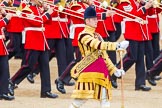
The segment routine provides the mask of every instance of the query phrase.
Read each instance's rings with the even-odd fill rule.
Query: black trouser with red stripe
[[[71,79],[71,77],[70,72],[74,65],[81,60],[81,54],[79,50],[79,47],[75,46],[77,47],[74,47],[74,51],[75,53],[76,59],[75,59],[70,63],[68,65],[64,72],[62,74],[59,78],[60,80],[67,84],[67,82],[68,84]]]
[[[146,68],[147,70],[151,70],[150,69],[153,65],[153,51],[152,44],[151,40],[147,41],[144,41],[145,45],[145,54]]]
[[[9,44],[7,45],[7,49],[9,53],[8,59],[9,58],[10,59],[17,54],[20,56],[23,56],[23,53],[24,49],[22,43],[22,33],[20,32],[21,33],[17,32],[18,33],[14,32],[9,32],[9,36],[10,40]]]
[[[157,58],[159,56],[160,52],[160,47],[159,43],[160,33],[152,33],[152,40],[153,54],[153,60]]]
[[[49,57],[47,49],[46,51],[27,50],[25,50],[25,54],[22,61],[22,65],[21,67],[11,79],[14,84],[18,84],[26,78],[26,77],[32,70],[37,62],[39,63],[40,72],[41,84],[41,93],[47,92],[51,91],[50,74],[49,65]]]
[[[150,75],[153,77],[157,75],[161,75],[160,74],[162,71],[162,51],[161,51],[159,56],[155,59],[155,62],[153,66],[150,70]]]
[[[125,71],[126,71],[131,68],[133,64],[135,64],[136,78],[135,82],[135,86],[145,85],[145,73],[144,58],[144,42],[142,41],[137,41],[129,40],[129,47],[127,49],[127,53],[123,59],[123,67]],[[120,67],[120,61],[117,66],[119,69]]]
[[[0,95],[3,94],[7,94],[8,92],[9,77],[9,67],[8,60],[8,56],[7,55],[5,56],[0,56]]]
[[[72,61],[74,57],[72,51],[73,53],[72,49],[72,45],[70,48],[71,41],[68,39],[62,38],[64,39],[48,39],[47,41],[50,48],[49,55],[49,61],[53,59],[52,58],[56,55],[57,62],[58,66],[58,74],[60,77],[66,68],[68,63]],[[31,73],[39,74],[40,69],[39,68],[39,64],[37,63]],[[54,49],[54,53],[53,51]]]

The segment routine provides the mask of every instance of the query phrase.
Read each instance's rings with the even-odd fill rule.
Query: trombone
[[[119,16],[130,19],[133,21],[140,23],[140,24],[146,24],[148,22],[139,17],[121,10],[111,6],[108,6],[110,9],[114,9],[115,11],[118,11],[120,12],[123,13],[123,14],[117,13],[117,12],[115,14],[119,15]],[[104,10],[109,10],[102,7],[95,5],[96,7],[104,9]],[[98,2],[99,1],[93,0],[95,2],[97,3],[100,4],[101,2]],[[128,17],[129,16],[123,15],[123,14],[127,14],[127,15],[131,16],[131,17]],[[134,17],[134,18],[131,18],[131,17]],[[135,19],[134,19],[135,18]]]
[[[158,8],[162,10],[162,3],[160,3],[160,0],[154,0],[153,2],[153,6],[154,8]]]
[[[42,17],[39,16],[30,14],[22,12],[21,11],[16,8],[18,7],[10,7],[0,6],[0,8],[1,8],[9,12],[13,12],[15,16],[16,15],[18,17],[31,20],[36,21],[42,23],[43,23],[43,21],[31,18],[32,17],[26,17],[21,15],[23,14],[27,16],[31,16],[30,15],[35,18],[35,17],[40,18]],[[29,9],[25,8],[24,7],[25,11],[27,9],[27,10],[31,12],[30,8],[27,8]]]
[[[60,3],[60,5],[62,9],[60,10],[68,10],[69,12],[73,12],[71,13],[66,13],[68,12],[61,11],[58,9],[54,9],[58,12],[60,12],[67,15],[75,17],[80,19],[84,19],[85,18],[81,17],[82,16],[84,15],[81,13],[79,13],[75,11],[65,8],[64,7],[65,5],[63,3],[63,7]],[[59,8],[59,6],[53,4],[53,2],[47,1],[43,1],[46,2],[47,5],[54,7],[58,7]],[[78,16],[73,14],[72,13],[75,13],[82,15],[81,16]]]

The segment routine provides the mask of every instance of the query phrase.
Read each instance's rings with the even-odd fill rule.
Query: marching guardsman
[[[1,8],[0,11],[0,100],[4,99],[5,100],[13,100],[14,98],[14,96],[10,96],[8,95],[9,91],[8,90],[9,80],[8,80],[10,77],[9,69],[8,56],[8,52],[6,46],[4,42],[5,38],[5,35],[3,29],[4,31],[4,27],[6,27],[8,23],[12,16],[12,14],[8,13],[7,14],[3,12],[5,11]],[[3,19],[4,14],[6,14],[4,18]]]
[[[51,48],[55,50],[57,62],[58,64],[58,76],[60,77],[65,70],[65,69],[67,66],[73,59],[74,58],[72,49],[71,40],[69,40],[69,35],[68,20],[66,12],[66,8],[63,6],[61,6],[66,4],[62,4],[62,5],[57,6],[53,9],[55,10],[57,10],[52,13],[52,23],[51,25],[45,24],[45,28],[47,29],[45,32],[46,37]],[[61,93],[65,93],[65,91],[62,85],[64,84],[60,84],[58,79],[55,80],[55,81],[58,91],[60,86],[62,88]],[[54,31],[56,32],[51,32]]]
[[[67,76],[63,77],[62,78],[65,83],[61,82],[59,79],[60,77],[61,79],[61,77],[66,69],[68,64],[70,64],[74,59],[73,49],[72,45],[72,41],[69,37],[70,33],[69,35],[70,31],[69,30],[70,23],[68,22],[72,20],[70,20],[70,15],[68,13],[69,9],[70,10],[69,8],[64,6],[64,9],[63,10],[59,12],[59,20],[58,18],[59,22],[60,29],[62,32],[62,37],[65,43],[65,47],[66,53],[65,51],[66,57],[66,59],[62,61],[65,63],[65,61],[67,65],[64,68],[62,67],[63,72],[60,74],[58,79],[55,80],[55,82],[57,90],[59,90],[62,93],[66,93],[66,92],[63,85],[65,84],[69,86],[75,85],[74,84],[74,82],[70,82],[71,78],[70,75],[66,75],[68,76],[66,77]],[[61,91],[60,90],[60,88],[62,88]]]
[[[129,41],[129,47],[127,51],[127,55],[123,58],[123,67],[126,72],[135,62],[136,77],[135,84],[135,90],[149,91],[151,88],[146,86],[145,79],[145,73],[144,56],[145,45],[144,41],[148,40],[149,37],[150,39],[150,34],[148,30],[147,32],[147,21],[143,21],[146,22],[142,24],[137,21],[134,16],[126,15],[130,18],[124,18],[125,24],[123,34],[124,34],[124,38]],[[142,18],[146,19],[147,11],[152,5],[152,1],[147,2],[144,6],[138,7],[140,6],[138,2],[134,0],[124,0],[126,1],[121,1],[120,5],[120,9],[125,11],[126,12],[137,16]],[[113,87],[117,88],[116,77],[114,76],[112,76],[112,83]],[[130,19],[132,16],[135,19]],[[120,67],[120,64],[118,64],[118,67]],[[134,29],[135,28],[137,29]]]
[[[72,39],[72,45],[74,48],[75,56],[75,60],[74,60],[69,64],[68,65],[66,69],[65,69],[63,73],[56,81],[57,90],[61,92],[62,93],[66,93],[65,88],[64,90],[64,85],[74,85],[74,83],[72,82],[68,82],[71,80],[70,71],[73,66],[79,61],[80,61],[81,57],[81,56],[78,46],[78,34],[83,30],[85,25],[84,26],[83,13],[88,5],[79,0],[75,1],[74,1],[70,4],[70,8],[69,12],[67,9],[67,13],[69,13],[75,16],[70,16],[70,15],[68,16],[70,20],[71,23],[70,28],[70,34],[69,38]],[[73,11],[70,11],[71,10]],[[77,16],[79,17],[76,17]]]
[[[103,23],[104,24],[106,28],[105,27],[103,31],[106,30],[107,32],[107,34],[105,38],[103,38],[105,41],[116,42],[116,38],[115,33],[116,29],[114,21],[113,16],[109,16],[108,18],[107,16]],[[116,65],[116,51],[108,51],[108,54],[114,65],[115,63]],[[109,2],[105,0],[104,2],[103,0],[103,4],[106,4],[102,6],[105,8],[105,10],[110,8],[106,7],[111,3],[107,3]]]
[[[48,53],[49,47],[46,39],[44,33],[44,28],[43,24],[51,18],[50,14],[54,13],[52,8],[47,10],[42,16],[40,10],[39,6],[42,4],[37,0],[30,0],[30,1],[29,5],[27,5],[22,9],[26,14],[23,16],[28,18],[24,19],[26,18],[23,18],[24,29],[25,41],[24,49],[25,47],[25,52],[24,57],[22,61],[22,65],[21,67],[11,79],[9,89],[11,95],[14,95],[14,88],[15,84],[19,84],[32,70],[37,62],[39,63],[40,67],[41,86],[41,98],[56,98],[59,96],[51,93],[50,71],[49,66],[49,57]]]
[[[51,46],[55,51],[57,61],[58,71],[58,76],[60,76],[63,72],[67,66],[66,57],[66,53],[65,38],[68,37],[69,34],[66,25],[67,27],[66,22],[67,24],[68,20],[65,14],[61,14],[61,11],[65,11],[64,10],[64,7],[65,6],[60,5],[58,7],[57,5],[53,14],[52,12],[52,23],[53,33],[49,36],[53,37],[51,38],[51,42],[49,42],[49,46],[51,43]],[[63,10],[61,10],[61,8],[60,7],[62,6]]]
[[[44,33],[47,39],[49,46],[51,49],[50,53],[49,51],[50,61],[52,58],[52,50],[54,49],[55,52],[58,65],[58,76],[60,77],[67,66],[74,58],[73,53],[71,41],[69,38],[69,34],[68,21],[67,15],[65,14],[65,10],[67,9],[59,10],[60,8],[61,7],[57,6],[53,9],[55,10],[57,10],[52,13],[52,19],[45,23],[45,31]],[[34,77],[33,73],[32,73],[27,76],[28,80],[33,83],[34,81],[33,77]],[[57,89],[59,87],[61,87],[59,82],[57,79],[55,81]],[[38,74],[39,70],[40,69],[34,69],[37,71],[32,71],[37,74]],[[62,89],[62,93],[65,93],[64,89],[63,91]],[[64,8],[63,6],[62,8]],[[56,32],[53,32],[54,31]]]
[[[22,39],[22,32],[24,28],[23,26],[22,19],[23,18],[21,18],[15,14],[14,15],[11,19],[11,20],[7,26],[7,29],[6,27],[9,37],[10,41],[9,42],[7,45],[8,53],[9,51],[9,56],[8,56],[10,60],[14,55],[16,58],[16,54],[18,58],[22,58],[23,54],[23,50]],[[7,4],[6,6],[8,6]],[[9,10],[8,12],[10,12]],[[16,24],[16,28],[15,26]],[[18,10],[18,7],[17,8]],[[12,14],[12,11],[11,12]]]
[[[146,78],[150,84],[154,86],[156,85],[155,78],[153,78],[157,75],[158,76],[159,74],[156,74],[160,72],[157,72],[160,65],[160,62],[159,62],[161,58],[159,57],[160,55],[160,49],[159,40],[160,36],[159,23],[159,15],[158,15],[162,10],[162,8],[159,8],[160,6],[156,4],[159,4],[154,1],[153,3],[154,3],[152,7],[153,8],[150,8],[148,12],[149,14],[147,15],[148,23],[148,27],[151,33],[152,37],[151,43],[153,48],[152,51],[153,49],[152,53],[153,51],[152,56],[152,60],[154,60],[154,65],[152,62],[152,65],[147,68],[147,77]],[[150,54],[150,50],[148,53]],[[149,72],[152,74],[148,74]],[[148,76],[150,75],[151,77]],[[150,55],[149,56],[150,58]],[[147,67],[147,64],[146,65]],[[158,66],[155,66],[156,65]]]
[[[160,49],[159,40],[160,36],[159,23],[159,15],[158,14],[162,11],[162,7],[161,5],[161,9],[157,7],[160,7],[158,5],[155,7],[154,8],[155,4],[153,7],[149,9],[149,13],[153,13],[152,14],[147,16],[148,22],[148,26],[152,35],[152,39],[153,53],[153,60],[158,57],[160,53]]]

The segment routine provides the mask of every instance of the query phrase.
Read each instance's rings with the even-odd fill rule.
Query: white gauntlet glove
[[[35,17],[33,13],[31,14],[27,14],[27,17],[32,19],[36,18]]]
[[[119,49],[123,50],[127,48],[129,45],[129,41],[124,40],[124,41],[118,43],[117,46],[117,51]]]
[[[115,73],[114,71],[114,75],[117,77],[120,77],[124,75],[125,75],[125,71],[121,69],[117,69]]]
[[[58,9],[59,9],[60,13],[61,12],[65,9],[64,8],[61,4]]]
[[[16,13],[17,16],[21,16],[22,12],[19,10],[17,10]]]
[[[109,7],[108,6],[108,2],[104,0],[101,4],[101,6],[103,6],[105,8]]]

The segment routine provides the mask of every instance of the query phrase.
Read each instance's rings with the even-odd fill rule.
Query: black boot
[[[64,84],[61,80],[57,79],[56,78],[55,82],[57,90],[63,94],[67,93],[66,92],[66,90],[64,88]]]
[[[35,73],[31,73],[27,75],[27,79],[30,83],[34,83],[34,77],[37,75]]]
[[[0,100],[4,99],[5,100],[14,100],[15,99],[14,96],[10,96],[7,94],[4,94],[0,95]]]
[[[54,94],[50,92],[44,92],[46,93],[41,93],[41,98],[57,98],[59,96],[56,94]]]
[[[75,84],[75,82],[71,82],[73,81],[67,83],[63,82],[65,84],[63,85],[70,86],[76,85]]]
[[[158,76],[154,76],[154,80],[158,80],[157,81],[161,79],[162,79],[162,77],[157,75]]]
[[[146,72],[146,78],[148,81],[152,86],[156,86],[156,81],[155,81],[154,77],[151,76],[149,72]]]
[[[14,96],[14,93],[15,85],[10,79],[9,82],[9,87],[8,85],[9,94],[12,96]]]

